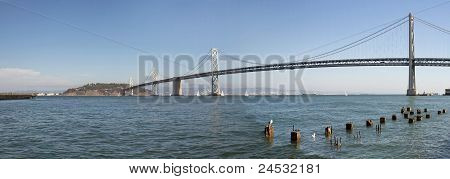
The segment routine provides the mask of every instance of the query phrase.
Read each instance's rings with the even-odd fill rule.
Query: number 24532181
[[[313,165],[315,164],[267,164],[269,165],[263,164],[259,164],[259,169],[258,173],[319,173],[319,164]]]

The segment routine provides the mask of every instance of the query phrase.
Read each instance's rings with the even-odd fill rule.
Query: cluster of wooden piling
[[[343,138],[339,137],[334,136],[332,140],[330,140],[330,145],[336,147],[336,148],[340,148],[342,144],[342,139]]]
[[[423,117],[421,113],[424,113],[425,119],[431,119],[432,115],[429,112],[427,108],[424,108],[423,111],[420,109],[416,109],[414,113],[413,107],[402,107],[400,111],[404,118],[408,120],[408,123],[414,123],[417,121],[422,121]],[[325,134],[326,138],[330,138],[330,145],[339,148],[342,144],[341,137],[333,136],[333,130],[332,126],[326,126],[325,129]],[[299,143],[301,138],[300,129],[296,129],[293,124],[291,134],[291,143]],[[274,128],[271,121],[266,124],[265,129],[265,136],[268,138],[274,138]],[[386,117],[383,116],[379,118],[379,124],[376,124],[375,127],[377,133],[381,133],[382,129],[382,124],[386,124]],[[346,131],[351,132],[355,128],[353,122],[350,121],[345,124]],[[371,118],[365,121],[367,127],[371,127],[374,125],[374,121]],[[436,111],[438,115],[441,115],[447,113],[446,109]],[[356,139],[361,139],[361,134],[359,130],[355,137],[355,135],[352,136]],[[397,115],[392,113],[391,120],[397,120]],[[312,137],[315,138],[315,132]]]
[[[424,107],[423,111],[420,109],[416,109],[416,115],[414,115],[414,112],[412,108],[410,107],[402,107],[400,111],[404,116],[404,118],[408,120],[408,123],[413,123],[421,121],[424,119],[431,119],[432,115],[431,114],[426,107],[425,109]],[[438,110],[437,113],[439,115],[444,114],[445,109],[441,110]],[[421,114],[423,113],[423,115]]]
[[[357,134],[352,136],[356,139],[361,139],[361,134],[359,130],[358,133],[355,133]]]
[[[377,124],[376,127],[376,131],[377,133],[381,133],[381,124]]]

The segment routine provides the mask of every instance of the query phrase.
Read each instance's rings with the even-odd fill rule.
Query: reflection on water
[[[450,114],[437,115],[437,110],[450,108],[450,97],[440,96],[423,97],[389,96],[311,96],[309,103],[302,103],[301,96],[290,96],[284,101],[275,98],[263,101],[257,96],[237,98],[238,97],[182,97],[173,102],[174,97],[162,97],[167,103],[154,103],[156,97],[142,98],[138,100],[134,97],[47,97],[23,101],[0,101],[0,158],[450,158],[449,125]],[[410,125],[399,112],[402,106],[411,106],[421,108],[428,108],[433,117]],[[387,116],[386,124],[381,125],[381,133],[377,132],[375,127],[365,127],[365,121],[370,118],[378,125],[380,116]],[[341,147],[335,147],[331,138],[326,138],[324,131],[325,126],[333,126],[333,135],[341,139]],[[264,126],[269,120],[274,120],[275,135],[270,140],[264,137]],[[290,134],[293,125],[301,130],[301,139],[299,143],[290,143]],[[345,124],[352,121],[355,126],[352,132],[345,131]],[[389,118],[393,114],[397,114],[398,119],[394,121]]]
[[[416,96],[407,96],[408,100],[408,105],[406,106],[415,106],[415,104]]]

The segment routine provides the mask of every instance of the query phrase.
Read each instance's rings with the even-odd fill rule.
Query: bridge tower
[[[410,12],[409,17],[409,81],[408,85],[407,96],[414,96],[418,93],[416,93],[415,72],[415,59],[414,36],[414,17]]]
[[[129,79],[129,87],[132,88],[130,87],[134,86],[134,84],[131,76]],[[131,89],[130,94],[129,95],[133,96],[134,94],[134,89]]]
[[[210,54],[211,52],[211,71],[212,73],[211,78],[212,76],[211,85],[211,96],[219,96],[221,95],[219,87],[219,79],[217,71],[218,71],[218,49],[214,48],[212,48]]]
[[[150,80],[153,81],[157,81],[158,79],[158,71],[155,69],[153,69],[150,75]],[[153,84],[151,88],[151,94],[155,96],[158,95],[158,84]]]

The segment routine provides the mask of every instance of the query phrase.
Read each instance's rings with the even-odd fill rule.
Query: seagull
[[[273,120],[270,120],[269,124],[272,124],[273,122]]]
[[[314,141],[316,136],[315,132],[314,132],[312,136],[313,138]]]

